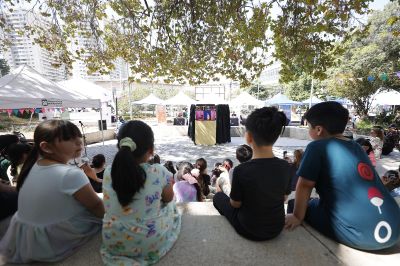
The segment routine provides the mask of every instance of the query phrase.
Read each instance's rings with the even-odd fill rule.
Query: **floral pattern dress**
[[[145,163],[140,165],[146,171],[146,180],[143,189],[134,195],[134,199],[128,206],[122,207],[119,203],[115,192],[112,187],[111,183],[110,168],[105,170],[103,182],[103,198],[106,212],[103,221],[103,229],[102,234],[103,240],[103,244],[101,248],[101,255],[105,265],[147,265],[156,263],[171,249],[177,239],[180,232],[181,222],[181,217],[177,210],[176,205],[174,201],[166,204],[161,201],[161,195],[163,188],[171,182],[172,174],[168,172],[166,168],[158,164],[152,165]]]

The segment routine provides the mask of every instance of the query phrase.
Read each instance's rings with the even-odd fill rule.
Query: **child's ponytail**
[[[20,190],[25,180],[31,169],[38,159],[39,151],[36,145],[34,145],[32,149],[24,163],[20,173],[17,178],[17,185],[16,187],[18,192]]]
[[[116,154],[113,162],[111,170],[112,186],[115,191],[117,195],[118,200],[122,206],[126,206],[133,201],[133,197],[143,186],[146,178],[146,174],[139,164],[136,163],[130,148],[126,146],[121,146],[120,150]]]
[[[115,156],[112,164],[111,171],[112,187],[116,193],[119,202],[122,206],[126,206],[134,200],[134,196],[144,185],[146,178],[146,174],[143,168],[139,165],[142,159],[154,146],[154,135],[151,128],[145,123],[141,121],[128,121],[120,130],[118,137],[118,144],[119,150]]]

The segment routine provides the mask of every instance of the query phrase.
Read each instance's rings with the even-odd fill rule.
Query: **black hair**
[[[174,166],[172,161],[166,161],[164,165],[165,168],[174,175],[175,175],[177,171],[176,170]]]
[[[389,171],[385,172],[384,176],[386,179],[385,187],[390,191],[391,191],[396,188],[400,187],[400,182],[399,173],[395,170],[387,170]]]
[[[10,145],[14,143],[18,143],[19,141],[19,137],[13,134],[6,134],[4,135],[0,135],[0,155],[5,156],[7,155],[7,150]]]
[[[39,155],[46,157],[46,153],[40,150],[40,143],[43,142],[52,143],[57,140],[60,141],[66,141],[77,138],[82,138],[82,134],[77,126],[71,122],[66,120],[48,120],[40,123],[36,128],[34,132],[34,143],[33,147],[26,160],[22,168],[17,180],[17,190],[20,190],[25,180],[31,169],[36,162]]]
[[[214,168],[217,168],[223,164],[219,162],[215,162],[217,163],[214,163]]]
[[[154,154],[152,158],[150,159],[148,163],[151,164],[160,164],[161,162],[160,156],[158,154]]]
[[[104,155],[102,154],[98,154],[94,156],[93,156],[92,160],[92,164],[91,166],[95,168],[99,168],[103,166],[105,164],[106,160]]]
[[[140,165],[140,160],[148,151],[154,147],[154,135],[150,126],[141,121],[136,120],[132,120],[125,123],[118,135],[118,145],[119,149],[114,158],[111,169],[112,186],[116,193],[119,203],[124,207],[131,203],[135,194],[143,187],[146,179],[146,174],[144,170]],[[120,140],[128,136],[136,145],[136,149],[132,151],[130,147],[123,146],[119,146]]]
[[[32,146],[26,143],[14,143],[9,146],[8,151],[8,159],[10,160],[11,164],[11,175],[14,177],[18,176],[17,175],[17,166],[21,164],[22,162],[23,156],[24,154],[28,154],[32,150]]]
[[[373,151],[373,148],[369,140],[361,137],[357,139],[356,138],[356,142],[361,146],[368,146],[368,150],[365,152],[368,154]]]
[[[349,118],[349,111],[345,108],[339,103],[334,101],[329,101],[325,102],[319,103],[313,106],[306,112],[305,117],[307,121],[313,128],[317,126],[321,126],[330,134],[340,134],[344,132],[347,123]]]
[[[287,123],[287,119],[286,115],[275,107],[264,107],[259,109],[254,110],[247,118],[245,126],[247,131],[251,133],[255,143],[259,146],[269,145],[273,145],[283,131]]]
[[[195,169],[194,168],[194,167],[191,163],[187,162],[181,162],[179,166],[179,169],[177,175],[177,180],[180,181],[184,180],[183,177],[183,175],[187,174],[191,174],[191,170]],[[192,184],[195,186],[196,190],[196,195],[197,199],[199,202],[202,201],[202,190],[199,184],[197,183]]]
[[[197,176],[197,179],[199,183],[203,193],[203,195],[207,196],[210,192],[209,185],[211,185],[210,178],[210,177],[205,171],[207,167],[207,162],[204,158],[200,158],[196,160],[196,166],[198,170],[199,168],[200,173],[198,178]]]
[[[248,161],[252,158],[253,154],[253,151],[251,147],[245,144],[241,145],[236,149],[236,156],[237,160],[241,163]]]
[[[224,159],[224,162],[227,162],[229,165],[231,169],[233,166],[233,161],[232,160],[227,158],[228,159]]]

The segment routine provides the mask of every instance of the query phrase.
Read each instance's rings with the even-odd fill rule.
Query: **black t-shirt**
[[[241,201],[242,204],[238,211],[238,219],[243,228],[251,234],[261,238],[273,237],[279,234],[283,229],[285,217],[284,208],[284,195],[290,194],[290,187],[291,171],[288,161],[276,158],[270,158],[254,159],[241,164],[234,168],[231,192],[230,196],[232,200]]]

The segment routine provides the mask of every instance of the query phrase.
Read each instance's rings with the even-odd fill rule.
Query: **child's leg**
[[[306,213],[305,220],[308,224],[318,231],[326,236],[335,240],[336,240],[336,238],[333,232],[331,222],[326,213],[318,198],[314,198],[309,201]]]
[[[233,208],[230,204],[230,199],[225,193],[221,192],[217,192],[214,196],[213,201],[214,207],[218,210],[220,214],[226,217],[228,221],[233,227],[238,234],[248,239],[256,241],[262,241],[267,239],[261,239],[254,236],[245,231],[242,226],[239,222],[237,218],[238,210],[237,208]]]

